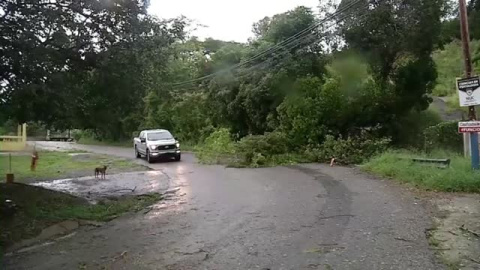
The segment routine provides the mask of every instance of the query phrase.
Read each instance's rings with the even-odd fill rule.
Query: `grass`
[[[43,180],[92,175],[94,168],[103,165],[109,166],[109,172],[114,173],[119,172],[141,170],[145,170],[142,166],[125,159],[103,155],[89,154],[75,156],[68,152],[62,152],[44,151],[39,153],[39,160],[35,171],[30,170],[31,157],[28,155],[12,155],[12,171],[15,175],[15,181],[20,182],[29,182]],[[0,174],[3,178],[9,171],[9,157],[3,154],[0,158]]]
[[[441,151],[437,151],[428,155],[406,151],[388,151],[372,159],[361,167],[365,170],[381,177],[386,177],[405,182],[424,189],[437,191],[456,192],[480,192],[480,172],[472,171],[470,160],[456,153]],[[439,168],[432,166],[415,163],[410,159],[415,157],[438,158],[451,158],[451,164],[449,168]]]
[[[149,205],[153,204],[161,199],[161,195],[157,194],[123,197],[115,201],[110,201],[100,204],[92,205],[83,199],[63,193],[23,184],[0,184],[0,202],[10,199],[18,206],[15,214],[9,216],[4,210],[0,214],[0,222],[2,230],[0,232],[0,245],[4,247],[23,239],[31,238],[39,234],[42,229],[59,222],[66,220],[79,220],[108,221],[126,212],[140,210]]]

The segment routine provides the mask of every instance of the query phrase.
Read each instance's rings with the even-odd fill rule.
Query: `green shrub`
[[[17,127],[19,125],[14,121],[10,119],[1,124],[0,129],[0,135],[16,135],[17,131]]]
[[[423,149],[425,141],[424,134],[425,130],[430,127],[441,123],[441,119],[437,111],[430,108],[429,110],[419,112],[414,110],[409,113],[403,117],[398,121],[397,131],[393,140],[394,144],[399,147]]]
[[[204,143],[196,147],[195,148],[197,154],[197,158],[203,163],[211,164],[222,163],[221,159],[235,154],[235,145],[232,139],[231,134],[228,129],[224,128],[220,128],[211,133],[205,140]]]
[[[363,131],[359,136],[349,137],[345,139],[341,137],[336,139],[336,138],[330,135],[327,136],[323,144],[316,148],[306,150],[305,153],[308,157],[317,161],[318,162],[324,162],[329,160],[334,157],[338,163],[345,164],[358,164],[363,162],[377,154],[385,151],[388,147],[391,141],[389,138],[376,138]]]
[[[236,152],[241,155],[242,155],[246,163],[260,163],[266,159],[274,155],[284,154],[288,152],[288,142],[286,134],[279,132],[274,132],[270,133],[266,133],[265,135],[250,135],[243,138],[236,144]]]
[[[427,128],[424,133],[425,139],[425,150],[429,152],[435,149],[443,149],[453,151],[458,153],[462,152],[463,146],[463,141],[462,137],[458,132],[458,121],[449,121],[447,122],[443,122],[431,127]]]
[[[83,136],[83,131],[79,130],[73,130],[71,134],[73,138],[76,142],[79,142]]]
[[[252,135],[244,137],[239,142],[234,142],[230,133],[227,129],[218,129],[209,136],[202,145],[195,147],[197,156],[202,163],[211,164],[225,164],[232,167],[252,167],[256,168],[261,167],[293,164],[295,163],[309,161],[305,156],[294,152],[289,152],[289,143],[285,134],[280,132],[267,133],[264,135]]]
[[[45,138],[47,131],[46,127],[42,123],[36,122],[28,122],[27,125],[27,135],[30,137],[38,137]]]

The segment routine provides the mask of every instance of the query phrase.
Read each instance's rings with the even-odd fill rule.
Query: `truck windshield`
[[[150,141],[166,140],[173,139],[173,136],[168,132],[156,132],[154,133],[148,133],[147,135],[147,139]]]

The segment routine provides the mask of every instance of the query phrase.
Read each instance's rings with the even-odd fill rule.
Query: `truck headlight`
[[[150,147],[152,150],[156,150],[157,148],[157,146],[152,146]]]
[[[180,148],[180,143],[177,142],[176,145],[177,148]]]

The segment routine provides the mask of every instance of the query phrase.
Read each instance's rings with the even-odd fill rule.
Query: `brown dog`
[[[99,167],[95,168],[95,177],[96,179],[99,175],[101,179],[105,179],[106,174],[107,166],[102,166],[104,167]]]

